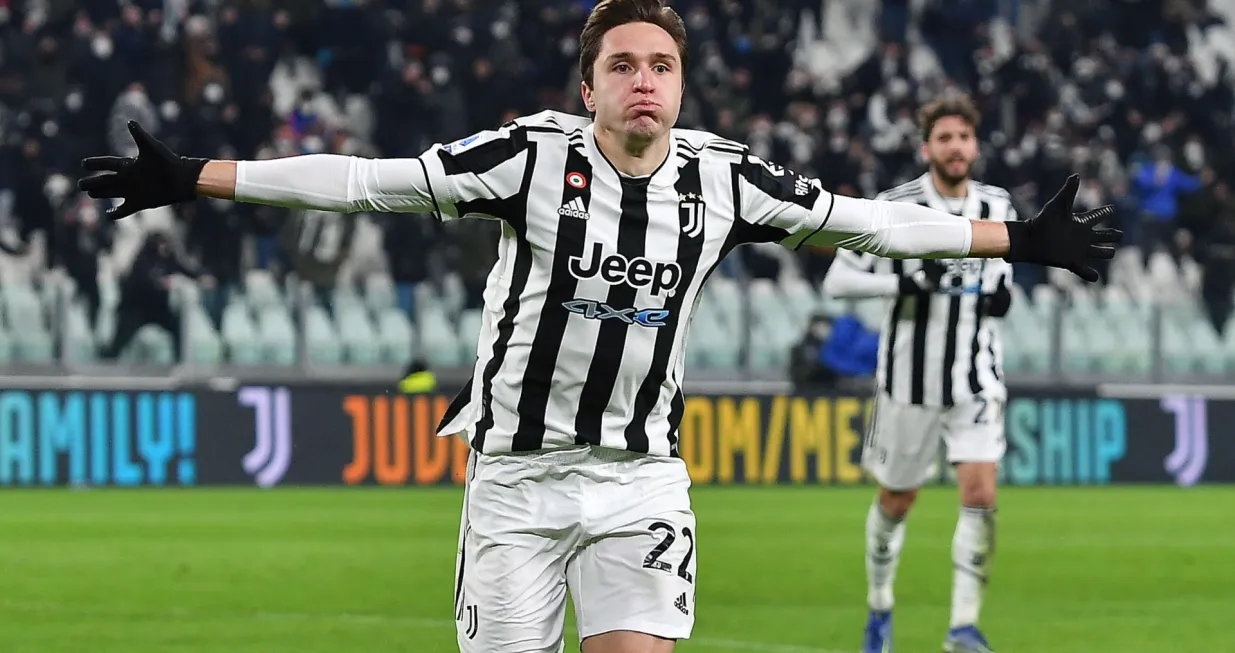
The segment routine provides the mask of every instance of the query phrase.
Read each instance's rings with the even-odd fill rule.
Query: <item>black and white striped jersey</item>
[[[621,175],[599,150],[590,119],[546,111],[406,159],[376,159],[320,154],[236,163],[237,201],[339,212],[431,213],[443,221],[469,216],[501,220],[497,262],[488,276],[477,358],[471,380],[439,423],[439,435],[466,434],[474,449],[487,453],[537,450],[586,444],[674,456],[684,404],[681,388],[687,332],[704,282],[728,252],[741,243],[772,242],[795,248],[805,244],[848,248],[886,256],[965,255],[972,250],[972,221],[912,204],[872,201],[833,195],[813,180],[752,155],[745,146],[702,131],[671,130],[667,158],[653,174],[638,179]]]
[[[651,177],[634,179],[619,174],[597,147],[590,119],[546,111],[420,156],[442,220],[471,215],[503,220],[498,262],[489,275],[474,378],[452,404],[439,426],[439,435],[466,432],[474,449],[486,453],[536,450],[584,443],[663,455],[677,455],[677,431],[685,407],[681,387],[686,336],[704,282],[729,251],[743,242],[782,242],[793,246],[823,226],[832,197],[815,182],[752,156],[744,146],[705,132],[673,129],[669,158]]]
[[[1002,345],[996,321],[982,314],[982,295],[994,293],[998,285],[1012,283],[1012,266],[1002,259],[935,259],[947,269],[941,281],[942,289],[926,301],[899,293],[899,277],[922,268],[922,260],[893,260],[865,253],[840,250],[824,282],[825,292],[838,297],[892,297],[882,328],[876,382],[894,401],[927,406],[949,406],[970,401],[975,397],[1006,398],[1002,367]],[[929,173],[879,194],[876,199],[914,203],[974,219],[1010,221],[1018,219],[1006,190],[970,180],[965,198],[945,198],[937,192]]]

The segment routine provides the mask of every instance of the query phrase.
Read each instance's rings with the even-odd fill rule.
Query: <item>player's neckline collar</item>
[[[924,191],[929,199],[934,200],[937,205],[936,209],[959,215],[964,215],[965,211],[969,206],[974,194],[971,182],[967,182],[965,196],[960,198],[943,196],[935,185],[930,172],[928,171],[919,178]],[[956,211],[952,211],[952,202],[959,200],[959,207]]]
[[[623,185],[647,185],[651,187],[667,187],[672,186],[672,168],[667,164],[676,156],[677,145],[676,140],[670,136],[669,141],[670,146],[664,159],[656,169],[649,175],[637,177],[631,176],[620,171],[603,151],[595,137],[595,127],[594,123],[585,128],[590,145]]]

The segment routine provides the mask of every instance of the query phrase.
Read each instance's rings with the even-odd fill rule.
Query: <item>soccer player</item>
[[[134,158],[90,157],[82,165],[100,174],[79,182],[92,197],[123,198],[112,217],[203,196],[339,212],[372,211],[427,213],[444,222],[470,216],[501,220],[500,256],[489,277],[474,377],[445,414],[438,434],[464,436],[470,447],[454,594],[459,648],[466,653],[556,653],[562,647],[567,589],[571,590],[585,653],[667,653],[693,630],[698,536],[688,493],[690,478],[678,451],[686,334],[704,282],[727,253],[742,243],[775,242],[796,248],[806,243],[845,247],[891,257],[984,257],[1031,261],[1084,272],[1090,260],[1110,258],[1119,232],[1094,228],[1071,212],[1076,178],[1033,220],[1007,227],[910,204],[845,198],[828,192],[817,182],[751,155],[747,147],[705,132],[673,129],[683,92],[687,47],[683,21],[659,0],[601,0],[591,13],[580,36],[581,94],[591,118],[546,111],[430,149],[417,158],[378,160],[318,154],[263,161],[212,161],[178,157],[136,125],[129,126],[141,152]]]
[[[884,321],[877,373],[876,404],[861,460],[880,487],[868,515],[866,529],[869,619],[862,648],[865,653],[886,653],[892,650],[893,582],[905,536],[905,520],[920,488],[932,475],[942,439],[958,480],[961,510],[953,541],[954,578],[950,628],[943,647],[947,652],[982,653],[992,650],[977,625],[982,593],[994,549],[997,465],[1005,453],[1003,410],[1007,395],[1002,373],[1002,346],[996,321],[1009,311],[1012,268],[1006,260],[964,257],[923,260],[892,260],[861,252],[840,251],[824,282],[824,292],[843,298],[894,297]],[[981,115],[966,97],[931,102],[920,110],[921,150],[930,170],[920,177],[877,195],[876,200],[920,205],[987,223],[1020,228],[1007,191],[969,178],[979,150],[975,132]]]

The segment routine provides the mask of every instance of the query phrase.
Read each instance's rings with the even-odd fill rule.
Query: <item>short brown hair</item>
[[[921,108],[918,114],[918,121],[923,142],[928,141],[935,125],[941,119],[947,117],[957,117],[968,123],[976,132],[981,120],[981,114],[968,96],[962,96],[943,98],[933,101]]]
[[[666,31],[678,45],[678,53],[684,71],[687,61],[687,37],[684,22],[672,8],[664,6],[663,0],[601,0],[591,12],[579,38],[580,57],[579,65],[582,78],[589,86],[593,83],[595,62],[599,56],[604,35],[612,29],[625,24],[643,22],[658,26]]]

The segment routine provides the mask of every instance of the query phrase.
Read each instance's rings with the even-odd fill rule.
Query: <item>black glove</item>
[[[993,294],[983,296],[984,308],[984,313],[992,317],[1001,318],[1006,316],[1010,309],[1012,298],[1010,291],[1007,285],[1001,282]]]
[[[900,293],[906,295],[917,295],[934,293],[939,289],[942,277],[946,270],[944,266],[933,260],[923,259],[921,269],[900,277]]]
[[[1087,282],[1097,282],[1100,277],[1097,271],[1088,264],[1094,259],[1111,259],[1122,236],[1119,230],[1092,226],[1114,215],[1114,207],[1110,204],[1082,214],[1073,214],[1073,203],[1079,184],[1079,176],[1074,174],[1069,177],[1059,192],[1030,221],[1006,223],[1009,240],[1009,253],[1003,258],[1010,262],[1029,262],[1069,270]]]
[[[106,173],[78,180],[78,188],[93,198],[123,198],[123,204],[108,209],[105,213],[108,218],[118,220],[143,210],[194,200],[197,196],[196,185],[202,170],[208,160],[178,156],[165,145],[146,132],[136,121],[128,121],[128,128],[138,148],[138,157],[99,156],[82,159],[81,166],[88,171],[102,171]]]

